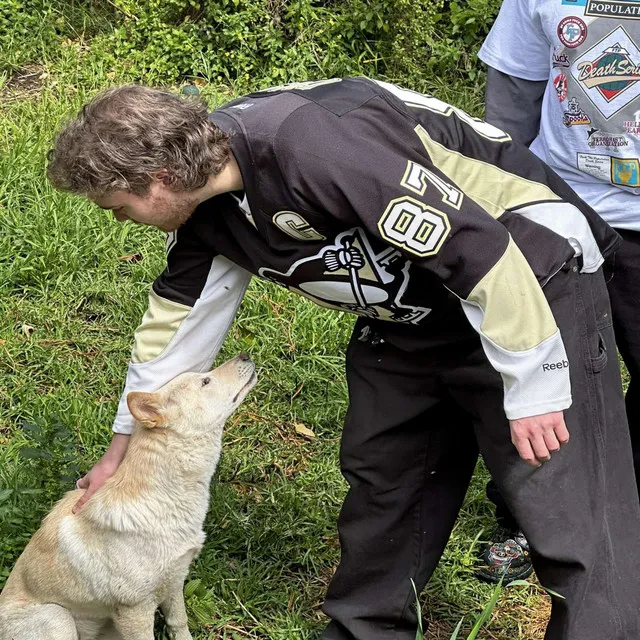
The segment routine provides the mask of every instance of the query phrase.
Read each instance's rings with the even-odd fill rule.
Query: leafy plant
[[[59,495],[61,489],[70,489],[80,476],[81,467],[78,462],[78,449],[74,443],[75,437],[69,426],[55,415],[51,422],[22,420],[19,427],[28,440],[29,444],[20,448],[19,453],[25,464],[38,472],[32,475],[37,481],[38,488],[50,493],[55,497]]]
[[[354,75],[376,75],[422,90],[458,78],[478,85],[484,77],[475,54],[499,9],[499,0],[434,0],[425,4],[409,0],[343,0],[157,0],[77,0],[71,4],[60,0],[0,0],[0,68],[12,72],[25,63],[61,57],[66,46],[78,45],[83,61],[78,70],[88,80],[98,67],[111,68],[111,75],[153,84],[175,83],[184,78],[200,77],[210,83],[232,85],[238,91],[308,79]]]

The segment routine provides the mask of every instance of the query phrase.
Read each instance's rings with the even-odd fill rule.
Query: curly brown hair
[[[209,121],[206,106],[198,100],[182,98],[168,92],[136,85],[127,85],[103,91],[83,107],[77,117],[66,125],[56,138],[53,149],[49,151],[47,173],[54,188],[84,195],[101,196],[121,190],[144,196],[157,172],[164,169],[168,174],[164,182],[175,191],[192,191],[205,185],[209,176],[218,174],[227,163],[230,153],[229,136]]]

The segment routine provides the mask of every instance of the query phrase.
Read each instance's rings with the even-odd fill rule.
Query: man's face
[[[122,222],[130,220],[138,224],[154,226],[166,232],[174,231],[187,221],[199,203],[198,199],[189,192],[176,192],[169,189],[162,181],[154,180],[147,194],[143,196],[124,191],[117,191],[104,196],[91,198],[100,208],[111,210],[116,220]]]

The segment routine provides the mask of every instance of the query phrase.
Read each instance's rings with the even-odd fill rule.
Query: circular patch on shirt
[[[554,85],[558,98],[560,102],[564,102],[566,100],[568,91],[568,82],[567,77],[564,73],[560,73],[554,80]]]
[[[568,16],[559,23],[557,31],[560,41],[568,48],[575,48],[581,45],[586,40],[588,31],[586,23],[581,18],[574,16]]]

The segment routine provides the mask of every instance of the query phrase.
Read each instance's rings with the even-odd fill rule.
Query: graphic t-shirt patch
[[[563,123],[566,127],[570,127],[578,125],[591,125],[591,120],[585,111],[581,107],[579,101],[573,96],[567,105],[567,109],[564,113],[563,118]]]
[[[605,118],[610,118],[640,95],[640,51],[623,27],[619,26],[573,62],[571,73],[591,101]]]
[[[586,40],[588,33],[588,28],[584,21],[578,17],[574,16],[568,16],[559,23],[557,33],[560,40],[567,48],[577,48]]]
[[[558,98],[560,102],[564,102],[566,100],[568,91],[567,78],[564,73],[560,73],[554,80],[554,84]]]
[[[610,1],[592,0],[582,1],[586,6],[585,15],[589,16],[611,18],[616,18],[636,20],[640,19],[640,0],[616,0]]]

